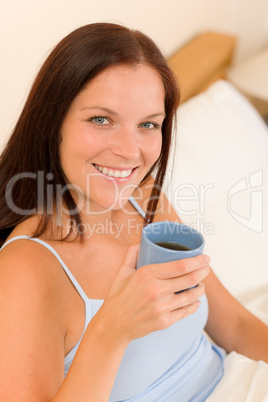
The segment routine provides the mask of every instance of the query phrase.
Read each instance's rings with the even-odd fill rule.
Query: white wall
[[[133,28],[139,29],[151,36],[158,44],[165,55],[169,55],[187,40],[200,31],[207,29],[213,29],[238,35],[239,39],[236,59],[240,59],[249,54],[268,44],[268,0],[97,0],[2,0],[0,20],[0,131],[0,147],[4,144],[19,114],[35,74],[49,52],[60,39],[74,29],[88,23],[100,21],[118,22]]]

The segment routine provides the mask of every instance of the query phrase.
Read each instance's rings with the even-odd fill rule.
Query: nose
[[[125,159],[131,161],[137,160],[140,155],[140,150],[137,135],[134,130],[127,128],[121,128],[116,134],[114,133],[110,149],[115,155],[120,156]]]

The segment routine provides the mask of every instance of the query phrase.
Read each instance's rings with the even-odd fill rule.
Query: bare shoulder
[[[56,274],[59,263],[52,253],[43,246],[32,240],[21,238],[22,239],[17,239],[6,245],[0,252],[0,273],[1,277],[9,278],[10,276],[16,283],[18,276],[22,281],[25,276],[26,281],[29,282],[29,287],[32,280],[36,281],[35,286],[39,281],[40,291],[43,288],[50,287],[53,283],[53,276]]]
[[[17,239],[6,245],[0,252],[0,291],[1,297],[0,301],[10,301],[14,307],[24,305],[26,312],[35,309],[40,312],[37,318],[42,319],[41,311],[46,315],[59,313],[65,308],[62,304],[64,297],[62,282],[65,277],[61,266],[59,262],[52,252],[42,245],[32,240],[23,239]],[[64,325],[64,317],[61,313],[57,320],[57,325]]]
[[[59,269],[57,259],[44,247],[30,240],[20,239],[12,242],[4,247],[0,253],[0,319],[1,323],[0,340],[0,399],[5,400],[8,395],[14,401],[21,393],[25,395],[25,400],[29,401],[43,397],[51,397],[58,387],[63,379],[65,322],[62,313],[62,306],[57,278]]]
[[[22,282],[25,278],[25,286],[30,287],[32,284],[37,287],[41,295],[42,290],[46,291],[49,289],[50,293],[57,289],[57,282],[56,280],[62,270],[59,262],[52,252],[41,244],[33,240],[25,238],[25,236],[31,237],[35,231],[39,222],[38,217],[34,216],[28,219],[17,226],[15,228],[7,239],[12,241],[4,246],[0,253],[0,275],[7,278],[11,277],[15,283],[18,282],[18,277]],[[15,238],[19,236],[20,238]]]

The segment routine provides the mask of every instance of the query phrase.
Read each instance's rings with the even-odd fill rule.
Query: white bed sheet
[[[226,358],[224,368],[225,373],[223,378],[217,386],[214,391],[206,401],[209,402],[268,402],[268,365],[262,361],[255,361],[235,352],[231,352]],[[249,310],[264,321],[268,326],[268,293],[265,291],[256,296],[248,303],[246,305]]]
[[[268,365],[262,361],[255,361],[235,352],[231,352],[226,359],[224,368],[225,370],[225,374],[223,378],[217,386],[214,391],[206,401],[209,402],[268,402]]]

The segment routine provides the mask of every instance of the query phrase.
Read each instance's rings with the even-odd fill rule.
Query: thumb
[[[122,287],[123,286],[124,288],[125,281],[134,274],[138,255],[139,247],[139,245],[135,245],[129,247],[122,262],[117,271],[116,275],[108,293],[109,293],[110,296],[117,293]]]
[[[129,247],[126,253],[122,263],[119,269],[119,271],[124,272],[129,274],[135,270],[139,249],[139,244],[137,244]]]

